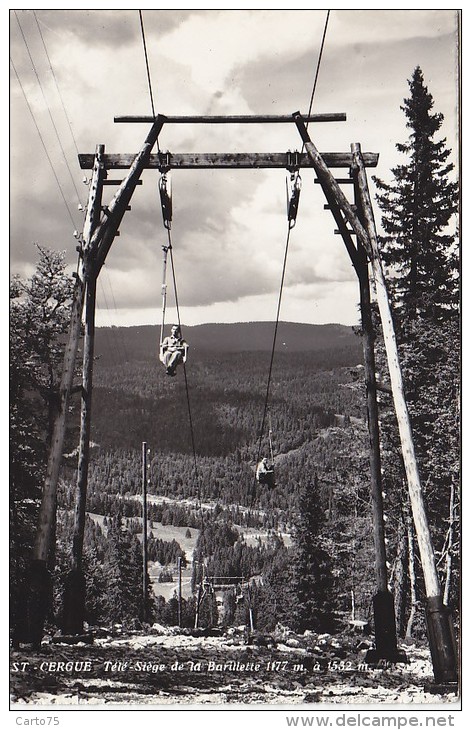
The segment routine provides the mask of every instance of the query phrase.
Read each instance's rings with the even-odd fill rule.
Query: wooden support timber
[[[88,245],[89,241],[85,239],[80,253],[79,266],[73,294],[72,309],[68,340],[65,352],[59,394],[59,405],[54,424],[45,480],[40,508],[38,524],[30,569],[29,582],[25,599],[25,621],[22,630],[24,634],[19,640],[30,641],[34,644],[40,643],[49,600],[48,593],[50,581],[47,564],[52,547],[53,532],[55,521],[57,494],[57,486],[64,442],[69,399],[72,392],[78,346],[81,332],[82,316],[86,290],[86,282],[89,274],[88,257],[89,249]],[[89,202],[84,229],[91,229],[96,212],[97,203],[100,195],[100,180],[102,169],[98,154],[95,161],[89,195]]]
[[[169,116],[160,114],[159,118],[163,120],[165,124],[231,124],[235,123],[239,124],[270,123],[288,123],[292,124],[293,119],[291,115],[231,115],[227,116],[215,115],[203,115]],[[346,121],[346,113],[325,113],[323,114],[315,114],[303,117],[306,122],[333,122]],[[114,117],[115,123],[151,123],[155,121],[155,118],[151,116],[143,116],[123,115]]]
[[[437,683],[455,685],[457,681],[457,658],[456,645],[450,615],[443,606],[440,586],[425,508],[413,442],[411,425],[405,398],[398,352],[386,282],[381,262],[371,201],[369,194],[367,177],[359,143],[351,145],[353,160],[352,168],[356,176],[358,199],[355,204],[361,205],[365,228],[360,221],[355,211],[336,182],[310,138],[301,116],[298,111],[293,116],[303,142],[324,191],[330,195],[329,205],[334,201],[354,231],[358,242],[368,254],[376,287],[377,300],[381,321],[391,383],[392,393],[400,435],[403,458],[423,571],[427,602],[427,616],[430,646],[435,678]]]
[[[148,455],[147,442],[142,442],[141,486],[142,492],[142,574],[142,588],[143,592],[142,599],[142,619],[144,623],[148,620],[148,537],[147,514],[147,492],[148,470],[147,453]]]
[[[177,556],[177,561],[178,586],[178,594],[177,598],[178,602],[178,625],[180,629],[182,626],[182,560],[181,556]]]
[[[152,149],[163,126],[163,121],[158,117],[145,140],[143,146],[130,165],[128,174],[116,192],[108,207],[108,214],[100,223],[94,232],[90,245],[91,251],[95,257],[96,275],[98,275],[104,263],[109,250],[118,231],[119,226],[141,175],[142,171],[148,167]]]
[[[375,352],[374,347],[374,332],[371,311],[370,289],[368,269],[368,263],[365,250],[359,246],[358,255],[360,262],[358,266],[360,294],[360,303],[365,374],[365,381],[368,421],[371,487],[373,514],[373,539],[375,551],[375,562],[376,586],[379,591],[388,591],[388,586],[384,526],[384,513],[382,493],[381,461],[378,405],[377,398]]]
[[[378,249],[365,168],[377,166],[378,154],[362,153],[359,145],[353,145],[350,153],[319,153],[311,141],[305,126],[306,121],[340,121],[336,119],[303,117],[297,111],[288,121],[294,119],[307,153],[299,155],[299,167],[313,167],[346,243],[358,274],[362,265],[351,237],[351,230],[369,258],[375,280],[391,378],[392,392],[399,424],[403,452],[427,592],[427,618],[434,671],[437,682],[452,683],[456,681],[457,671],[456,649],[449,614],[444,612],[413,446],[386,286]],[[57,483],[65,429],[65,420],[72,383],[86,287],[90,280],[95,283],[131,198],[143,169],[228,169],[290,168],[290,153],[235,154],[229,153],[176,155],[168,153],[150,154],[164,123],[241,123],[286,122],[289,118],[275,117],[176,118],[160,116],[153,118],[121,117],[119,121],[153,121],[152,127],[139,153],[108,155],[79,155],[80,164],[83,169],[130,169],[101,220],[94,223],[82,258],[75,289],[69,338],[66,348],[61,382],[59,411],[54,428],[32,565],[32,590],[44,596],[47,582],[47,560],[50,552],[56,504]],[[354,171],[358,195],[357,205],[361,204],[364,226],[359,219],[355,207],[350,205],[338,183],[353,183],[352,177],[335,181],[329,168],[348,167]],[[35,613],[33,639],[37,644],[42,634],[47,605],[44,600]],[[89,217],[92,197],[97,195],[97,178],[94,172],[89,201]],[[197,602],[196,627],[201,599],[201,593]]]
[[[360,303],[365,371],[366,399],[369,439],[370,469],[373,533],[375,556],[376,593],[373,599],[375,618],[374,627],[376,648],[367,653],[367,662],[375,664],[382,660],[395,663],[408,661],[406,655],[398,650],[393,597],[388,588],[381,478],[381,462],[376,379],[375,375],[374,334],[372,323],[368,265],[368,261],[365,249],[361,246],[356,247],[352,239],[354,231],[348,228],[342,211],[336,204],[332,190],[324,184],[323,189],[328,202],[323,208],[330,210],[339,227],[334,233],[341,234],[358,278],[360,291]],[[356,213],[359,209],[358,181],[351,176],[347,181],[355,184],[355,204],[350,206]]]
[[[152,154],[152,150],[164,123],[170,120],[160,115],[153,122],[151,129],[138,155],[105,155],[103,146],[99,146],[95,155],[80,156],[82,166],[93,170],[79,267],[73,301],[69,339],[66,347],[60,390],[60,401],[54,429],[31,568],[30,584],[33,600],[28,602],[27,613],[32,619],[28,627],[29,636],[26,640],[40,641],[49,600],[46,595],[49,583],[47,560],[51,551],[56,505],[57,485],[64,440],[68,403],[73,387],[73,379],[78,343],[81,332],[83,307],[86,298],[87,306],[84,352],[82,393],[81,434],[73,542],[73,558],[68,606],[71,614],[65,611],[64,622],[73,631],[81,633],[80,618],[82,611],[75,611],[77,604],[76,597],[83,594],[83,582],[81,575],[85,502],[87,489],[93,358],[94,309],[96,280],[114,239],[119,233],[118,229],[136,186],[141,184],[140,175],[144,169],[178,166],[182,168],[257,168],[261,167],[288,168],[292,162],[292,153],[242,154],[215,154],[171,155],[167,153]],[[102,187],[108,182],[120,184],[105,214],[100,215]],[[350,167],[353,161],[350,153],[324,153],[331,167]],[[127,169],[127,174],[122,182],[107,180],[107,170],[113,167]],[[299,167],[311,166],[307,155],[298,155]],[[232,122],[266,122],[265,118],[248,119],[230,118]],[[378,155],[365,155],[366,164],[373,166],[377,164]],[[277,118],[276,122],[288,120]]]
[[[72,542],[72,554],[71,569],[64,580],[62,629],[62,634],[66,636],[74,635],[83,637],[84,631],[86,584],[82,562],[86,512],[86,500],[88,480],[88,469],[90,446],[91,414],[95,320],[96,281],[93,277],[86,283],[85,328],[83,350],[80,438],[74,513],[74,522]]]
[[[377,301],[382,323],[384,340],[388,362],[393,397],[401,440],[401,446],[419,547],[427,596],[440,596],[440,587],[425,509],[420,479],[413,441],[412,431],[406,402],[394,328],[385,279],[381,263],[374,220],[369,195],[367,179],[361,159],[360,145],[353,145],[355,166],[358,172],[359,194],[365,216],[365,221],[370,244],[371,265],[376,285]]]
[[[359,281],[362,336],[364,358],[367,416],[369,440],[370,488],[372,508],[376,590],[373,600],[375,643],[375,648],[368,651],[365,658],[367,663],[375,665],[386,660],[392,663],[408,662],[406,654],[398,649],[394,599],[393,594],[389,591],[384,519],[379,418],[377,395],[378,385],[376,377],[375,346],[375,337],[372,316],[368,261],[366,251],[362,246],[357,247],[358,260],[357,271]],[[365,216],[360,195],[357,170],[353,171],[355,200],[355,209],[358,213],[361,224],[365,226]]]
[[[56,490],[65,432],[65,421],[75,368],[76,357],[81,327],[81,319],[85,296],[86,282],[90,274],[89,255],[90,237],[97,214],[101,192],[100,187],[103,170],[100,158],[100,154],[97,150],[89,196],[89,201],[85,223],[83,245],[73,298],[71,323],[68,344],[66,350],[60,390],[61,399],[59,413],[56,418],[40,512],[39,528],[36,537],[34,553],[34,558],[39,561],[47,561],[50,548],[51,537],[50,533],[51,515],[55,511]]]
[[[361,154],[360,144],[353,144],[351,148],[354,159],[354,170],[358,175],[359,198],[365,218],[365,224],[371,246],[372,257],[371,262],[376,285],[377,301],[383,328],[383,334],[391,382],[392,391],[401,442],[403,461],[407,480],[412,512],[423,572],[426,595],[426,614],[430,646],[435,679],[438,684],[456,684],[458,679],[458,667],[457,650],[450,612],[444,607],[422,490],[419,472],[414,448],[412,430],[405,397],[398,353],[385,279],[382,268],[371,201],[369,194],[367,177]]]
[[[345,185],[353,185],[353,179],[351,178],[342,178],[340,179],[336,179],[335,182],[340,185],[340,184]],[[327,166],[328,167],[330,167],[327,163],[323,154],[321,156],[324,162]],[[313,181],[316,184],[322,184],[320,180],[317,179]],[[354,207],[353,205],[352,208]]]
[[[164,166],[173,169],[287,169],[290,163],[288,152],[280,153],[171,153],[150,154],[146,169],[160,169]],[[128,169],[136,156],[132,153],[122,153],[120,154],[105,154],[103,161],[106,169]],[[350,153],[344,153],[324,152],[321,156],[329,168],[340,168],[351,167],[352,157]],[[79,154],[79,162],[81,169],[89,169],[93,167],[94,158],[93,154]],[[364,162],[367,167],[377,167],[379,155],[375,153],[363,153]],[[298,158],[299,168],[311,168],[312,164],[308,154],[300,154]],[[340,182],[351,183],[354,182],[348,178]]]
[[[85,578],[82,565],[88,479],[88,470],[90,446],[94,345],[95,335],[96,278],[93,261],[90,257],[90,244],[93,233],[100,219],[103,184],[106,173],[102,161],[105,145],[97,145],[94,168],[87,209],[87,213],[82,239],[83,275],[85,290],[85,322],[83,348],[81,402],[79,453],[78,458],[76,492],[75,498],[71,569],[66,577],[64,589],[62,631],[66,635],[82,635],[84,629],[85,607]]]
[[[101,187],[105,173],[101,151],[95,157],[81,252],[73,297],[71,321],[64,359],[58,411],[55,421],[39,515],[38,526],[31,562],[25,599],[24,615],[15,637],[15,642],[26,641],[39,646],[42,636],[47,612],[50,602],[50,579],[47,563],[51,549],[56,510],[58,478],[63,448],[69,399],[72,390],[78,344],[81,332],[83,306],[88,285],[94,287],[98,274],[115,237],[120,223],[162,127],[162,121],[157,119],[146,138],[143,146],[135,158],[126,177],[121,184],[108,208],[109,214],[100,221],[97,211],[101,209]],[[88,438],[91,410],[91,385],[93,362],[92,338],[83,372],[89,379],[90,387],[86,406],[82,413],[82,434],[84,453],[81,483],[76,511],[77,518],[74,542],[76,549],[74,564],[81,563],[80,544],[83,538],[81,515],[85,498],[88,474]],[[82,590],[83,584],[79,581],[72,581],[72,592]],[[94,323],[94,294],[90,298],[90,316]]]
[[[104,145],[97,146],[93,180],[97,178],[90,195],[87,208],[87,216],[83,233],[83,254],[85,262],[85,280],[86,288],[85,311],[85,321],[82,370],[81,417],[75,512],[75,518],[72,551],[72,571],[82,571],[83,544],[84,535],[90,440],[95,330],[96,285],[97,281],[93,257],[90,253],[91,239],[99,222],[102,209],[102,198],[103,186],[106,175],[103,163]],[[72,629],[66,633],[76,633]]]
[[[117,179],[106,179],[102,182],[104,186],[109,186],[113,185],[113,186],[117,185],[121,185],[122,181],[123,180]],[[138,180],[136,184],[137,185],[142,185],[142,180]]]

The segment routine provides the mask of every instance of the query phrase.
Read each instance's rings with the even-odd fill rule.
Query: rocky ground
[[[428,647],[415,645],[403,646],[408,662],[374,667],[364,661],[371,641],[351,635],[332,636],[306,632],[302,637],[280,627],[272,636],[254,635],[248,643],[242,630],[230,629],[223,635],[207,632],[185,632],[156,625],[146,633],[122,634],[118,631],[94,631],[92,643],[67,643],[67,637],[48,637],[38,651],[25,647],[11,651],[11,708],[16,709],[22,706],[133,705],[293,705],[310,704],[353,705],[402,704],[423,705],[456,703],[459,699],[456,694],[435,686]]]

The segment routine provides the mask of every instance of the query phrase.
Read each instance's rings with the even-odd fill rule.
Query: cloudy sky
[[[10,273],[31,276],[37,256],[35,243],[65,252],[71,270],[76,264],[74,229],[82,231],[84,215],[77,207],[86,203],[88,192],[76,153],[93,153],[97,144],[104,144],[108,153],[138,152],[150,125],[113,123],[116,115],[150,115],[152,111],[138,10],[19,10],[10,12],[10,195]],[[287,114],[308,110],[326,15],[326,10],[142,10],[155,110],[166,115]],[[441,132],[457,159],[457,19],[455,10],[377,10],[331,10],[312,112],[346,112],[347,122],[310,125],[310,134],[320,152],[349,152],[351,142],[360,142],[363,151],[380,153],[377,176],[391,181],[390,168],[400,160],[394,144],[408,139],[401,105],[410,92],[407,81],[419,64],[438,111],[446,116]],[[181,319],[184,324],[275,319],[287,228],[285,170],[173,171],[173,246]],[[311,170],[304,170],[298,221],[291,235],[280,319],[288,321],[355,324],[358,320],[358,284],[341,238],[333,233],[335,225]],[[144,171],[142,186],[137,188],[99,280],[97,323],[101,325],[131,325],[160,322],[162,261],[161,245],[166,243],[157,188],[159,172]],[[167,125],[160,134],[160,148],[174,152],[284,152],[302,147],[296,127],[290,125]],[[172,290],[169,286],[169,320],[174,318]]]

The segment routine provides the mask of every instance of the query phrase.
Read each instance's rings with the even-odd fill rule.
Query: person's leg
[[[163,360],[166,367],[166,373],[170,375],[170,365],[172,354],[171,352],[167,351],[163,354]]]
[[[182,361],[182,357],[181,353],[177,351],[172,353],[167,366],[167,372],[171,375],[175,375],[176,368]]]

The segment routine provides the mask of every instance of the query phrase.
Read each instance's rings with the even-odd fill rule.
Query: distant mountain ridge
[[[215,351],[228,353],[272,351],[275,322],[243,322],[241,323],[213,323],[182,327],[183,336],[193,352]],[[361,349],[361,340],[354,332],[353,327],[339,324],[305,324],[289,322],[279,322],[277,331],[276,350],[280,352],[308,352],[349,348]],[[112,333],[114,338],[119,338],[132,353],[133,358],[141,356],[146,357],[157,348],[161,328],[155,324],[129,327],[97,328],[97,339],[98,355],[101,347],[106,349],[106,341]]]
[[[194,342],[194,347],[199,349],[218,350],[231,352],[240,351],[266,351],[272,349],[275,326],[275,322],[251,322],[247,323],[215,324],[207,324],[184,328],[184,337]],[[287,322],[279,322],[277,332],[277,349],[281,350],[298,352],[322,349],[327,349],[352,345],[357,339],[351,327],[335,324],[318,325]]]

